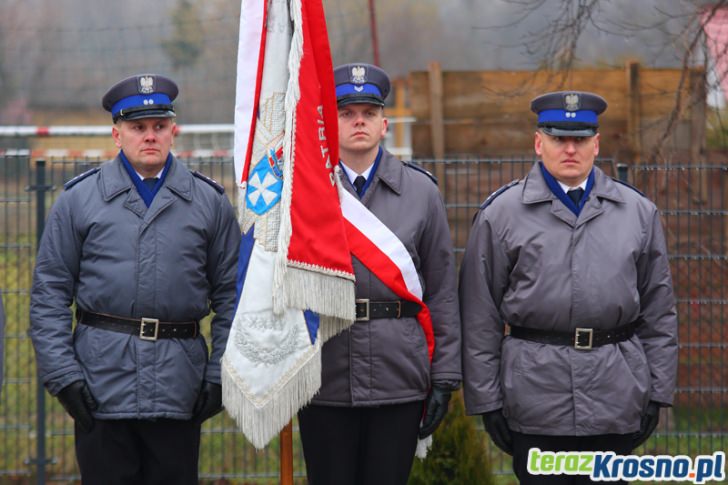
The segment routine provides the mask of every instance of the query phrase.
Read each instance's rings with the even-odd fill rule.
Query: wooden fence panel
[[[628,62],[623,69],[582,69],[564,73],[548,71],[440,71],[439,66],[431,64],[429,71],[413,72],[409,74],[409,101],[411,113],[417,119],[413,127],[413,150],[415,158],[439,157],[441,149],[449,157],[531,155],[536,116],[530,112],[530,100],[544,92],[562,90],[580,90],[596,92],[607,99],[609,107],[601,119],[601,155],[619,158],[628,161],[639,161],[650,156],[659,142],[666,149],[664,153],[687,158],[701,153],[705,145],[705,98],[704,73],[702,69],[691,69],[684,74],[678,69],[645,69],[635,62]],[[680,103],[670,136],[662,143],[664,131],[679,98]]]

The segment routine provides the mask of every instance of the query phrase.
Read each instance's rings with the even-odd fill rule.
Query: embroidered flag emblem
[[[271,149],[255,166],[250,172],[246,202],[248,208],[258,215],[264,214],[277,204],[280,200],[283,187],[283,182],[280,170],[278,167],[281,150],[278,156]]]

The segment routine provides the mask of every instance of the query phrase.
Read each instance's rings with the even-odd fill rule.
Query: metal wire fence
[[[617,167],[610,159],[597,162],[606,173],[628,180],[657,204],[663,217],[680,317],[680,355],[678,389],[675,407],[664,411],[659,429],[638,452],[654,454],[708,454],[728,448],[728,331],[726,324],[728,273],[728,165],[638,165]],[[7,313],[5,378],[0,399],[0,480],[23,480],[27,483],[69,483],[79,478],[74,455],[72,423],[56,400],[48,398],[36,380],[33,350],[28,335],[29,296],[39,225],[65,181],[103,161],[96,159],[52,159],[40,161],[24,156],[0,156],[0,284]],[[423,160],[416,162],[437,175],[446,205],[458,262],[460,260],[472,219],[483,199],[499,187],[526,174],[534,161],[530,159],[490,160]],[[232,420],[223,413],[204,424],[200,458],[200,477],[204,480],[229,480],[221,483],[273,483],[278,475],[277,442],[258,452],[243,437]],[[237,196],[231,159],[225,158],[182,159],[183,163],[221,182],[234,202]],[[492,469],[507,484],[510,479],[510,460],[490,446]],[[302,483],[305,474],[298,434],[294,433],[294,474]],[[36,179],[42,169],[46,180]]]

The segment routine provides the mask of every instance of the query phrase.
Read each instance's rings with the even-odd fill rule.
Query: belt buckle
[[[401,300],[397,300],[396,303],[397,310],[396,317],[398,319],[400,319],[402,314],[402,304]]]
[[[369,307],[370,300],[368,299],[356,299],[355,302],[356,305],[360,304],[364,304],[365,311],[365,315],[361,317],[355,316],[355,321],[368,321],[371,319],[369,318],[370,312],[370,305]]]
[[[574,348],[578,350],[591,350],[593,341],[593,328],[575,328]],[[583,345],[580,341],[580,337],[585,335],[589,342]]]
[[[143,340],[154,341],[158,340],[159,324],[159,319],[142,317],[140,327],[139,338]],[[146,325],[153,325],[154,330],[152,335],[149,335],[146,330]]]

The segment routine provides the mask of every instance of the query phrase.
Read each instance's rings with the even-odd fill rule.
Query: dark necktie
[[[364,176],[360,175],[355,178],[353,184],[356,189],[357,193],[361,198],[363,188],[366,182],[366,178]]]
[[[577,189],[572,189],[567,192],[567,194],[577,207],[579,206],[579,203],[584,193],[584,189],[580,188],[575,188]]]
[[[143,179],[143,182],[149,190],[151,192],[154,188],[158,180],[158,178],[154,177],[149,177],[151,178],[147,178]]]

